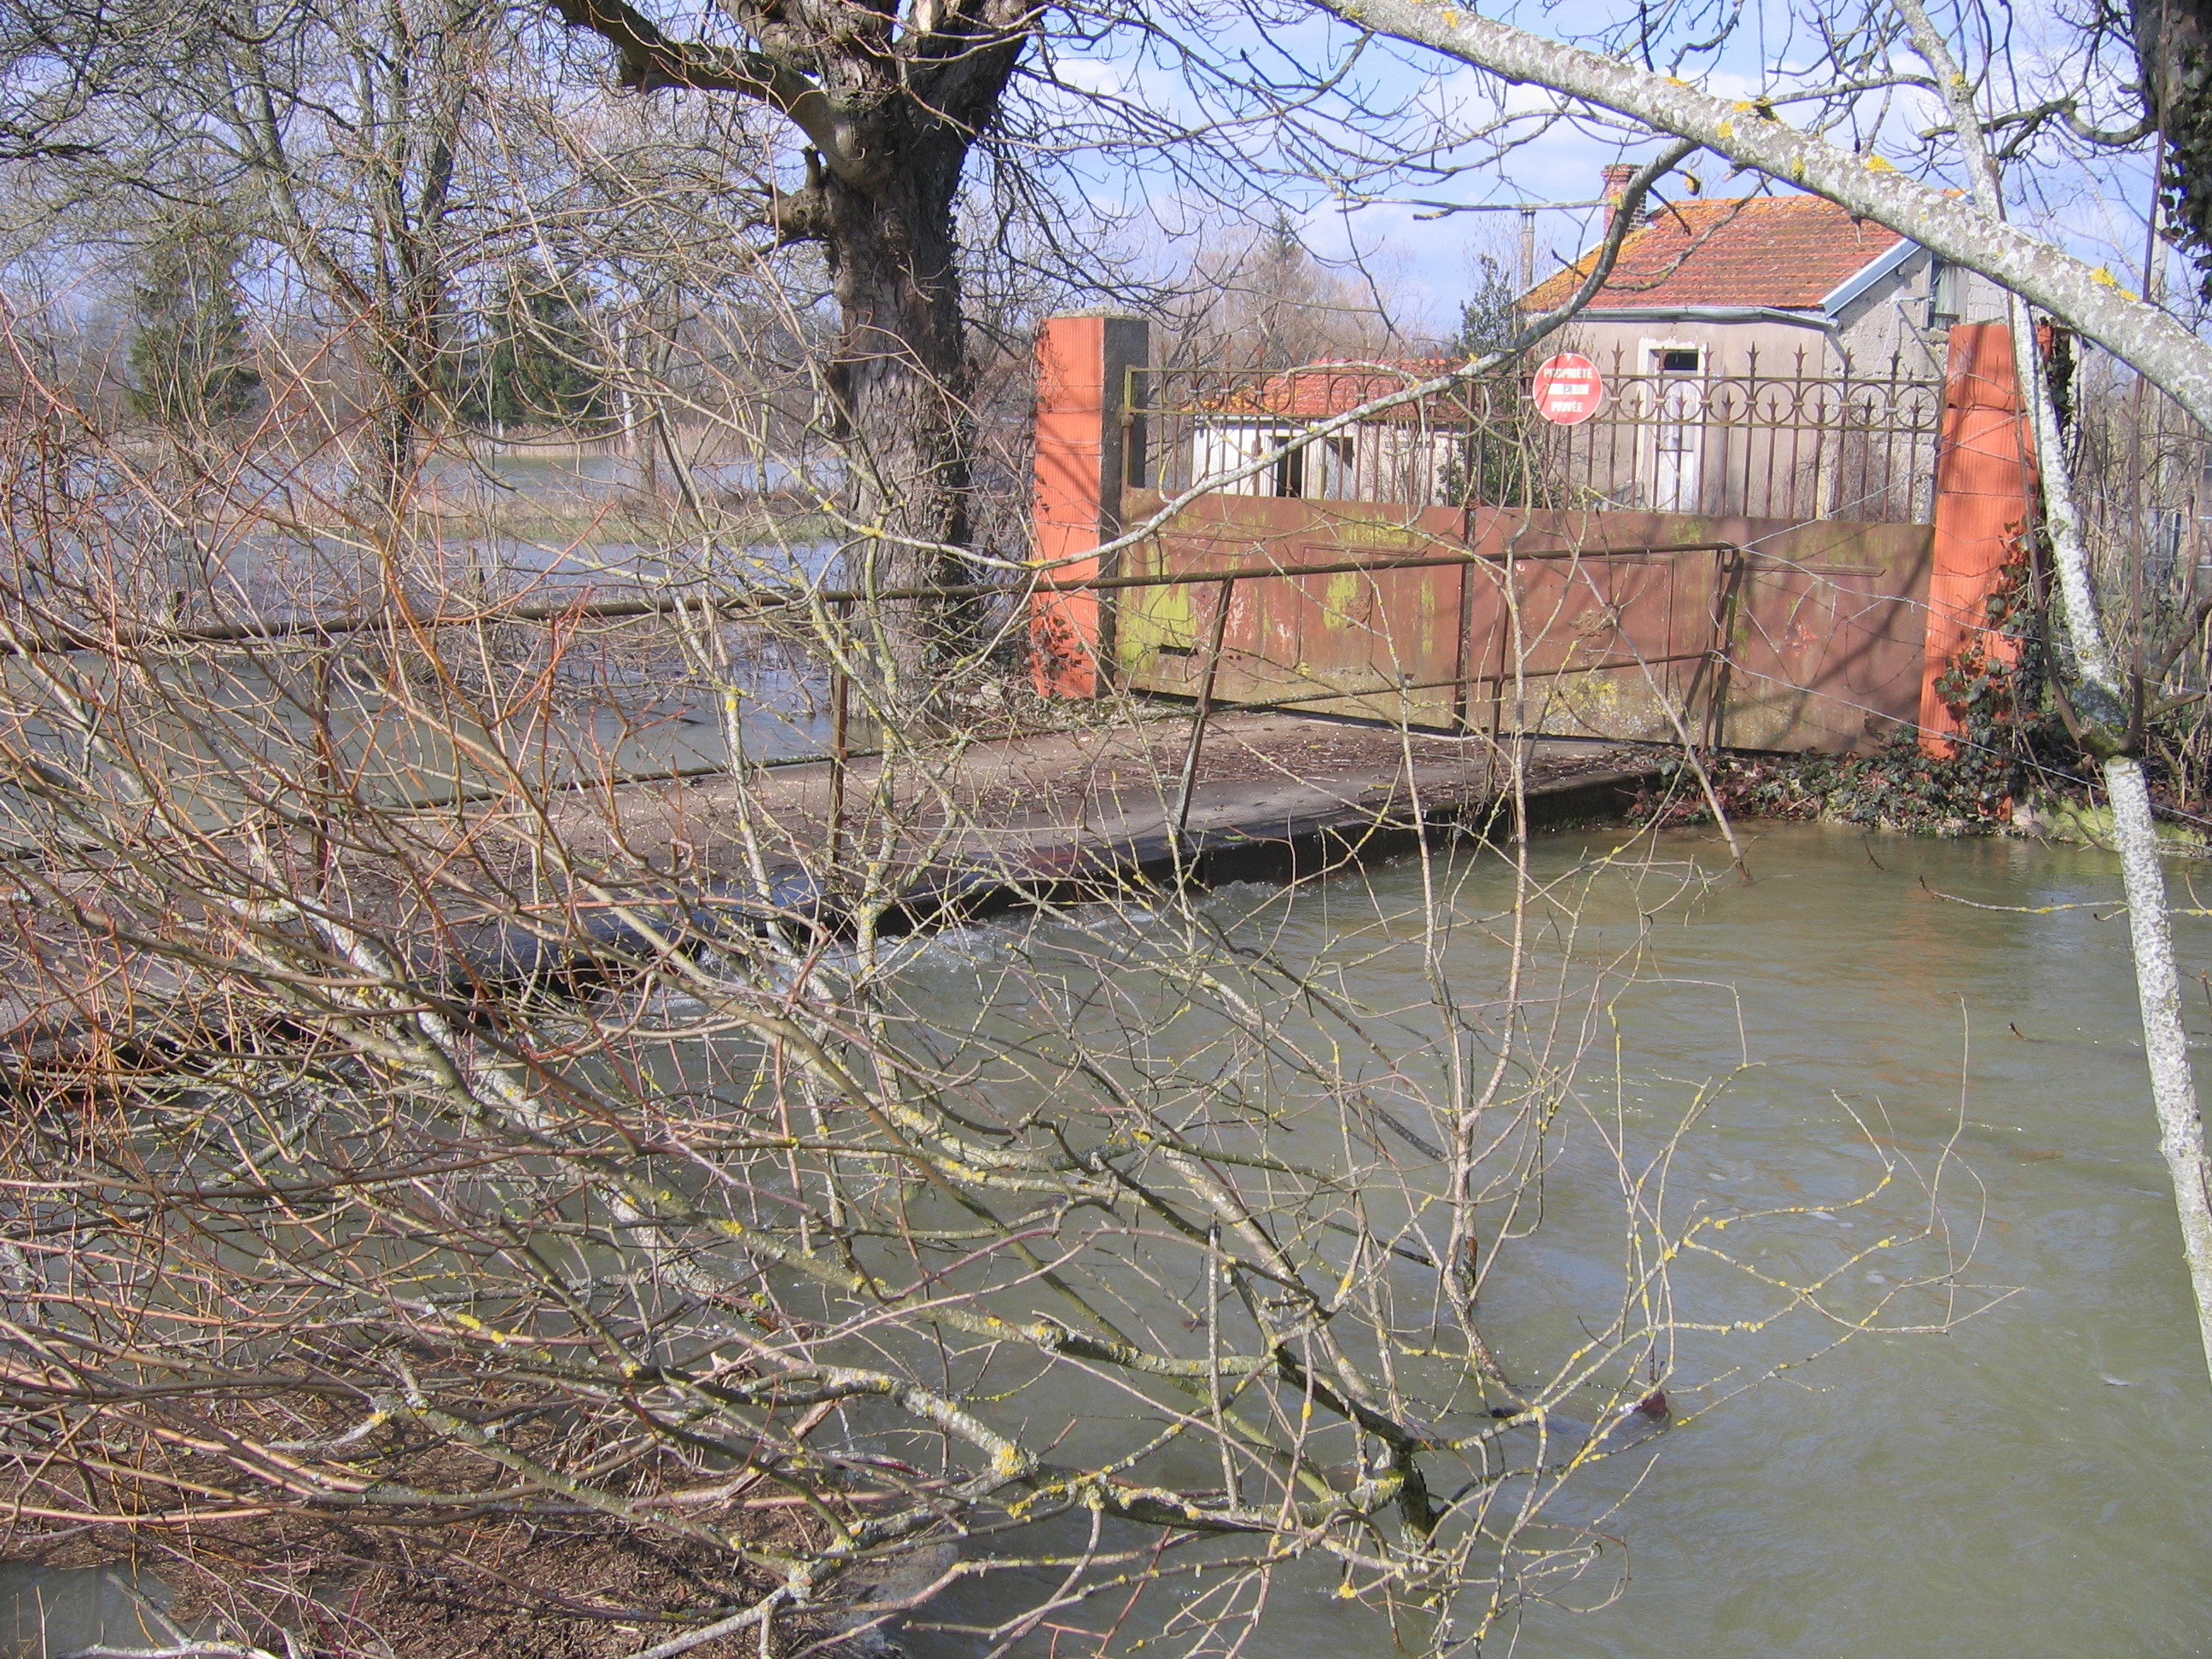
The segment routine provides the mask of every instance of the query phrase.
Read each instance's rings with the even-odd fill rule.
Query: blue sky
[[[1461,203],[1587,202],[1600,193],[1601,167],[1617,159],[1638,160],[1650,149],[1587,123],[1557,122],[1515,150],[1503,166],[1466,151],[1467,169],[1449,179],[1376,172],[1336,201],[1317,179],[1285,186],[1310,246],[1323,258],[1364,264],[1399,297],[1410,328],[1448,328],[1479,256],[1486,251],[1517,266],[1521,220],[1510,212],[1423,217],[1419,200]],[[2148,159],[2138,155],[2046,158],[2016,169],[2016,216],[2138,285],[2142,259]],[[1501,112],[1532,114],[1549,106],[1546,94],[1504,87],[1479,71],[1393,45],[1364,60],[1358,82],[1371,107],[1410,136],[1471,125]],[[2065,75],[2079,52],[2080,33],[2045,0],[2033,0],[2008,14],[2011,32],[1993,64],[1990,106],[2015,108]],[[1677,72],[1726,96],[1743,97],[1803,83],[1786,47],[1796,18],[1787,7],[1752,8],[1737,44]],[[1200,120],[1219,112],[1210,96],[1152,52],[1140,57],[1117,36],[1097,54],[1065,63],[1072,79],[1126,96],[1159,113]],[[1224,8],[1221,33],[1202,42],[1213,62],[1233,64],[1244,53],[1263,64],[1316,59],[1347,38],[1339,27],[1283,14],[1282,26],[1261,31]],[[1876,130],[1880,149],[1903,166],[1914,167],[1915,131],[1931,124],[1933,105],[1910,92],[1882,110],[1863,100],[1860,118]],[[1537,219],[1537,276],[1547,274],[1595,238],[1599,214],[1589,209],[1545,210]],[[1128,202],[1145,197],[1170,228],[1218,226],[1218,204],[1185,205],[1175,186],[1155,174],[1122,174],[1120,185],[1098,184]],[[1740,195],[1761,185],[1702,156],[1691,162],[1709,196]],[[1590,41],[1631,13],[1617,0],[1573,10],[1577,37]],[[2091,86],[2107,118],[2129,107],[2118,78],[2124,64],[2101,65]],[[1565,14],[1531,3],[1524,10],[1531,26],[1556,33]],[[1761,37],[1785,45],[1765,63],[1757,53]],[[1164,239],[1146,252],[1172,260],[1176,246]],[[1255,149],[1255,175],[1274,157]]]

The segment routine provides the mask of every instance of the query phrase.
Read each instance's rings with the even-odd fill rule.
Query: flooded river
[[[1593,886],[1570,953],[1594,962],[1642,938],[1637,969],[1577,1086],[1595,1110],[1560,1115],[1542,1230],[1485,1288],[1487,1333],[1510,1370],[1555,1347],[1577,1310],[1619,1297],[1621,1192],[1597,1127],[1612,1113],[1639,1157],[1656,1154],[1701,1089],[1723,1085],[1673,1155],[1671,1216],[1772,1210],[1764,1266],[1837,1274],[1833,1303],[1856,1317],[1936,1331],[1850,1336],[1817,1320],[1755,1333],[1686,1328],[1753,1318],[1775,1300],[1741,1273],[1686,1272],[1677,1278],[1676,1425],[1645,1463],[1601,1479],[1583,1498],[1589,1525],[1609,1539],[1591,1568],[1523,1613],[1496,1650],[1555,1656],[2198,1653],[2212,1627],[2212,1411],[2142,1073],[2116,861],[2100,852],[1996,841],[1938,842],[1812,826],[1757,826],[1748,885],[1715,881],[1686,903],[1661,904],[1673,881],[1656,873]],[[1409,862],[1339,882],[1270,915],[1277,947],[1345,963],[1343,986],[1375,1007],[1420,996],[1419,952],[1373,950],[1421,904],[1419,869]],[[1381,1656],[1397,1650],[1380,1622],[1334,1602],[1322,1574],[1281,1582],[1250,1654]],[[2212,1030],[2196,969],[2212,965],[2212,922],[2178,921],[2195,1030]],[[1856,1258],[1853,1251],[1925,1223],[1934,1187],[1942,1230],[1916,1249]],[[1563,872],[1606,842],[1565,837],[1539,849],[1539,874]],[[1686,834],[1662,842],[1658,857],[1725,868],[1717,846]],[[1454,892],[1468,910],[1506,894],[1505,871],[1494,864]],[[988,1587],[940,1599],[948,1613],[987,1614]],[[2027,915],[1946,902],[1928,889],[1990,906],[2097,905]],[[960,1642],[910,1634],[917,1653],[951,1659]],[[1934,1261],[1956,1268],[1947,1283],[1911,1285]]]
[[[1682,981],[1642,997],[1631,1043],[1654,1063],[1687,1073],[1714,1067],[1736,1041],[1736,995],[1753,1064],[1680,1169],[1741,1200],[1788,1203],[1797,1131],[1832,1090],[1864,1109],[1881,1102],[1899,1144],[1927,1150],[1964,1123],[1956,1146],[1973,1179],[1945,1182],[1960,1221],[1986,1208],[1969,1279],[2014,1293],[1946,1334],[1859,1339],[1792,1377],[1764,1385],[1672,1436],[1624,1517],[1632,1575],[1620,1600],[1599,1613],[1535,1617],[1529,1650],[1561,1655],[2201,1652],[2212,1626],[2212,1411],[2143,1074],[2124,917],[2112,907],[2034,915],[1983,911],[1933,898],[1919,884],[1985,903],[2038,906],[2112,900],[2119,888],[2116,860],[2100,853],[1996,841],[1935,842],[1795,826],[1765,830],[1753,853],[1755,885],[1719,887],[1658,939],[1667,970]],[[2212,966],[2212,925],[2195,917],[2179,923],[2185,973]],[[2201,986],[2191,1027],[2209,1028]]]
[[[1536,907],[1533,960],[1565,991],[1539,1225],[1515,1243],[1486,1231],[1480,1327],[1506,1373],[1525,1390],[1621,1311],[1626,1194],[1658,1237],[1695,1241],[1668,1268],[1655,1317],[1674,1426],[1565,1486],[1548,1523],[1587,1559],[1528,1559],[1517,1605],[1483,1650],[1556,1659],[2199,1653],[2212,1626],[2212,1410],[2144,1081],[2115,860],[2099,852],[1995,841],[1936,842],[1813,826],[1750,826],[1752,884],[1738,884],[1716,842],[1683,833],[1607,864],[1625,831],[1546,839],[1533,871],[1561,905]],[[1432,984],[1463,1000],[1495,998],[1510,871],[1494,857],[1437,872],[1432,890],[1410,860],[1285,895],[1234,887],[1203,901],[1218,921],[1405,1041],[1377,1060],[1415,1134],[1437,1133],[1412,1106],[1433,1034]],[[1187,1578],[1126,1609],[1119,1591],[1016,1642],[1008,1659],[1096,1654],[1095,1632],[1120,1617],[1112,1652],[1367,1659],[1425,1649],[1425,1633],[1339,1597],[1335,1565],[1318,1553],[1273,1571],[1257,1628],[1165,1633]],[[1159,919],[1106,913],[1003,923],[916,942],[902,978],[949,1030],[1014,982],[988,970],[1014,957],[1095,965]],[[1151,1409],[1065,1368],[1042,1389],[993,1383],[988,1410],[1070,1459],[1097,1455]],[[899,1638],[915,1659],[975,1659],[976,1634],[1049,1595],[1058,1568],[962,1579]],[[18,1576],[0,1589],[21,1653],[27,1615],[82,1616],[116,1642],[143,1640],[107,1579]],[[1115,1285],[1131,1316],[1195,1342],[1162,1293],[1188,1279],[1129,1273]],[[2193,1030],[2212,1031],[2199,968],[2212,967],[2212,921],[2178,921]],[[1188,1004],[1138,1033],[1204,1073],[1208,1041]],[[1285,1095],[1284,1157],[1321,1160],[1333,1130],[1297,1126]],[[1455,920],[1435,962],[1421,948],[1431,890]],[[1394,1323],[1409,1353],[1426,1338],[1413,1315]],[[1415,1287],[1434,1275],[1402,1260],[1389,1269]],[[1460,1424],[1484,1419],[1447,1388]],[[1819,1284],[1817,1310],[1788,1288]]]

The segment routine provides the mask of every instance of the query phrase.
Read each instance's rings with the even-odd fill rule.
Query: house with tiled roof
[[[1627,234],[1603,287],[1545,348],[1577,349],[1594,361],[1606,380],[1609,415],[1630,436],[1585,474],[1593,495],[1612,504],[1676,512],[1779,512],[1855,519],[1917,519],[1931,486],[1922,441],[1944,373],[1951,325],[2003,319],[2004,294],[1986,277],[1942,262],[1909,239],[1819,197],[1794,193],[1662,203]],[[1595,246],[1521,297],[1524,315],[1565,304],[1595,266]],[[1606,168],[1606,201],[1618,204],[1634,169],[1622,163]]]
[[[1594,361],[1603,382],[1595,415],[1581,426],[1547,427],[1536,419],[1528,367],[1293,444],[1300,430],[1443,371],[1443,360],[1318,363],[1225,383],[1187,410],[1188,479],[1222,478],[1222,494],[1421,503],[1498,497],[1667,513],[1917,521],[1930,499],[1934,436],[1951,325],[2002,319],[2003,293],[1984,277],[1942,264],[1909,239],[1817,197],[1796,193],[1663,204],[1628,233],[1602,289],[1534,355],[1577,350]],[[1574,295],[1595,265],[1594,248],[1520,297],[1523,315],[1556,309]],[[1619,204],[1632,168],[1607,168],[1607,200]]]
[[[1614,374],[1679,373],[1717,376],[1877,377],[1941,375],[1949,325],[2002,319],[2003,295],[1984,277],[1944,264],[1905,237],[1820,198],[1792,194],[1667,202],[1627,234],[1607,283],[1570,326],[1571,343]],[[1522,296],[1526,313],[1553,309],[1576,293],[1598,258],[1595,246]],[[1633,169],[1620,163],[1606,168],[1606,199],[1618,203]]]

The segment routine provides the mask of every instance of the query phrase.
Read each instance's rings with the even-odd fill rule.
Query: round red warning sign
[[[1537,368],[1531,392],[1540,415],[1552,422],[1571,425],[1589,420],[1598,411],[1606,391],[1597,367],[1582,354],[1566,353],[1554,356]]]

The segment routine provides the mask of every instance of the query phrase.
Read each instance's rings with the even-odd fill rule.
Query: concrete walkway
[[[1173,873],[1178,860],[1170,831],[1191,724],[1182,716],[971,743],[886,762],[870,757],[848,765],[835,836],[844,867],[872,866],[876,887],[908,891],[918,911],[954,900],[963,911],[1017,902],[1040,885],[1108,884]],[[1227,713],[1208,722],[1180,860],[1198,880],[1289,876],[1403,848],[1423,825],[1487,823],[1503,811],[1510,782],[1486,740],[1419,734],[1285,713]],[[829,887],[835,769],[821,763],[578,794],[559,807],[556,825],[573,851],[615,853],[710,884],[743,881],[756,856],[769,872]],[[1534,822],[1617,812],[1653,771],[1647,752],[1601,744],[1545,740],[1530,745],[1526,784]]]
[[[1185,836],[1178,845],[1170,823],[1192,722],[1185,713],[1133,723],[921,749],[896,763],[859,759],[848,767],[836,858],[830,857],[833,769],[825,763],[758,769],[738,775],[574,791],[416,820],[410,855],[452,861],[460,874],[427,907],[379,863],[340,852],[338,890],[358,918],[386,934],[422,984],[442,984],[457,1004],[533,985],[574,994],[623,978],[668,939],[750,933],[775,917],[844,927],[864,895],[886,933],[1049,902],[1137,894],[1183,880],[1285,879],[1342,869],[1411,848],[1425,828],[1500,826],[1504,785],[1482,743],[1282,714],[1225,714],[1209,724]],[[16,961],[6,964],[21,989],[0,997],[0,1036],[26,1061],[71,1054],[90,1032],[161,1032],[161,1007],[193,1030],[200,999],[223,994],[168,958],[129,949],[97,985],[57,987]],[[1591,743],[1533,744],[1527,769],[1529,819],[1537,824],[1616,814],[1654,772],[1646,752]],[[563,853],[544,860],[549,834]]]

